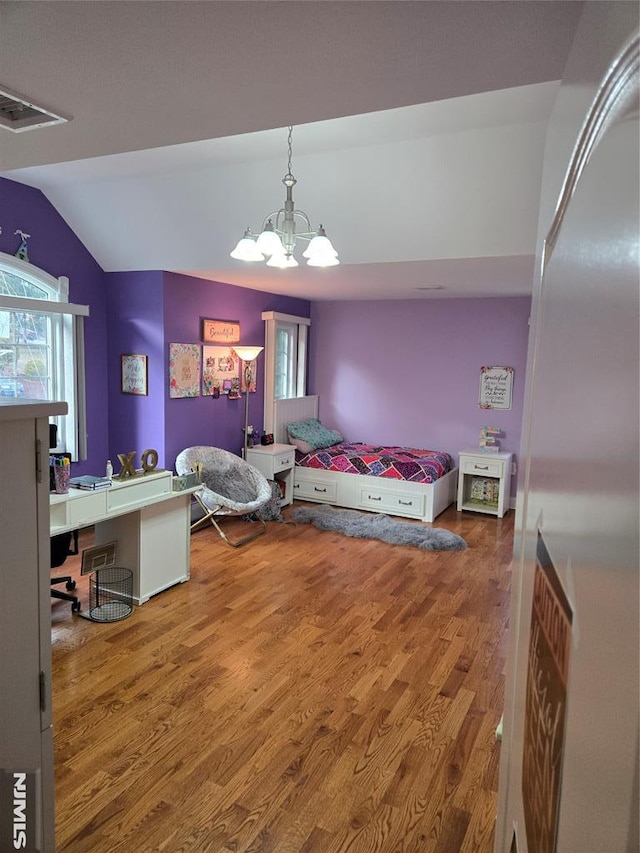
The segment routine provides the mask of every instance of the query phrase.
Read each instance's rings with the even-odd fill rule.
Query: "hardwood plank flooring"
[[[461,534],[469,544],[465,552],[426,553],[418,549],[350,538],[305,525],[270,523],[266,535],[239,549],[229,548],[212,528],[192,535],[191,580],[151,599],[123,621],[102,624],[72,616],[68,603],[52,601],[56,833],[59,853],[227,853],[492,853],[500,746],[493,736],[502,712],[514,512],[500,519],[448,509],[434,524]],[[88,608],[88,579],[79,577],[79,558],[69,558],[64,568],[76,576],[83,607]],[[92,531],[81,532],[80,548],[92,545]]]

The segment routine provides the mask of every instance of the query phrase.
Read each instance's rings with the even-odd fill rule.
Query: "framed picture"
[[[201,356],[199,344],[192,344],[170,343],[169,364],[169,372],[170,398],[200,397]]]
[[[234,321],[202,318],[202,323],[201,338],[204,343],[219,343],[226,344],[239,343],[240,339],[240,325],[238,321]]]
[[[228,395],[234,387],[234,381],[239,383],[240,360],[232,347],[224,346],[202,346],[202,389],[203,395],[217,397],[221,395]]]
[[[122,393],[138,395],[148,395],[148,359],[147,355],[141,354],[121,354],[121,389]]]
[[[242,393],[250,392],[255,393],[257,389],[256,376],[256,361],[254,361],[245,363],[241,378],[241,389]]]
[[[495,409],[510,410],[512,405],[512,392],[514,371],[513,367],[482,366],[480,374],[479,408],[484,409]]]

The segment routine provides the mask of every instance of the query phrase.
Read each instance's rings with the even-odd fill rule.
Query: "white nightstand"
[[[295,446],[286,444],[274,444],[265,446],[261,445],[246,449],[246,461],[260,471],[267,479],[276,481],[284,485],[284,495],[281,501],[281,506],[285,506],[293,502],[293,470],[295,462]]]
[[[478,450],[466,450],[460,452],[457,510],[473,511],[495,515],[501,519],[509,508],[510,490],[513,454],[504,452],[489,453]]]

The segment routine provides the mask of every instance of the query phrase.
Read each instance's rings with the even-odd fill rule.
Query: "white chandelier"
[[[291,171],[292,145],[292,126],[288,126],[288,170],[282,181],[286,188],[286,199],[283,208],[271,213],[264,219],[261,231],[257,239],[250,228],[246,229],[244,235],[230,255],[234,259],[252,262],[266,260],[267,266],[284,269],[299,266],[293,254],[297,238],[310,242],[303,254],[309,266],[324,267],[339,265],[338,255],[327,236],[321,224],[317,230],[313,230],[308,216],[302,211],[295,209],[292,194],[293,187],[297,182]],[[305,227],[305,231],[296,231],[296,219]]]

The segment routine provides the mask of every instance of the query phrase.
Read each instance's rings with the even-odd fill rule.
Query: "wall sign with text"
[[[141,354],[123,354],[121,357],[121,389],[122,393],[138,395],[148,395],[148,376],[147,355]]]
[[[204,343],[217,343],[226,344],[239,343],[240,339],[240,323],[236,321],[203,318],[202,323],[201,338]]]
[[[506,410],[511,409],[514,370],[512,367],[482,366],[480,375],[479,407],[483,409],[501,409]]]

